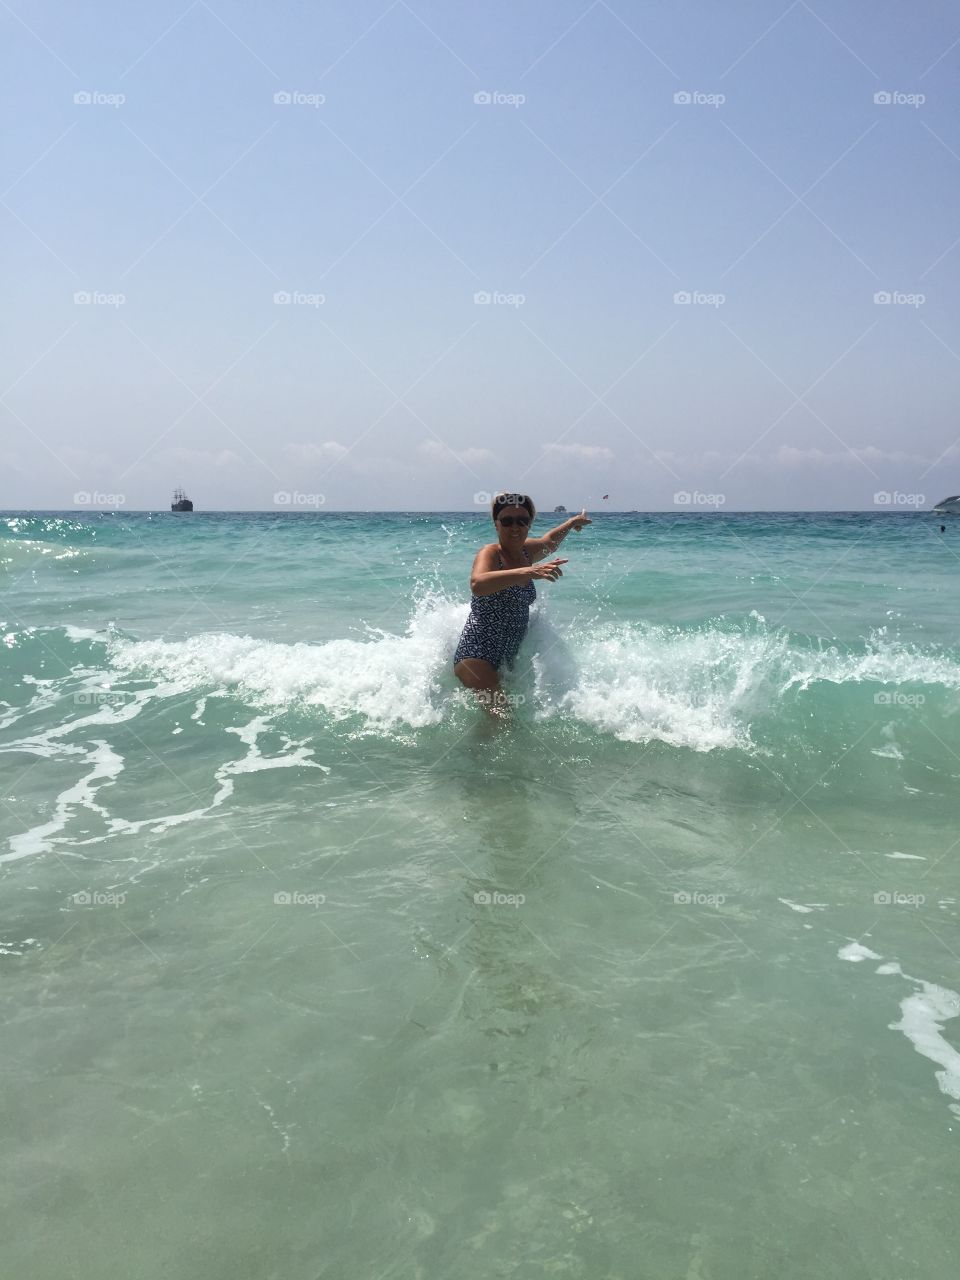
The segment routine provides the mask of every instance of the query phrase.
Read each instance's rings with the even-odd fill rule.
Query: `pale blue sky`
[[[429,0],[241,5],[230,0],[78,5],[10,0],[2,8],[10,131],[3,145],[5,311],[0,506],[63,508],[121,497],[127,509],[163,507],[177,482],[205,509],[273,509],[275,493],[334,509],[461,508],[501,484],[526,488],[543,506],[609,500],[608,508],[678,509],[720,494],[727,509],[872,508],[877,491],[906,506],[960,490],[960,224],[959,12],[954,4],[839,0],[642,5],[589,0],[461,5]]]

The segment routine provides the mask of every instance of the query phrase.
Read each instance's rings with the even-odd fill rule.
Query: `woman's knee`
[[[498,674],[496,668],[485,660],[472,658],[464,658],[454,668],[454,673],[465,687],[473,689],[496,689],[499,684]]]

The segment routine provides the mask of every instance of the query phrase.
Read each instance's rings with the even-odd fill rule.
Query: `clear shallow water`
[[[531,1277],[938,1277],[952,1274],[960,1234],[954,1209],[960,1118],[960,964],[956,820],[960,753],[959,532],[927,515],[607,516],[566,541],[567,576],[539,587],[540,603],[510,688],[524,699],[511,728],[492,732],[458,691],[448,663],[466,612],[468,564],[489,527],[479,515],[6,515],[0,524],[2,595],[0,950],[5,1027],[5,1274],[93,1277]]]

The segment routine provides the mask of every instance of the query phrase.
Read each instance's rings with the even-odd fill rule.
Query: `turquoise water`
[[[2,516],[0,963],[5,1034],[3,1275],[93,1280],[566,1277],[708,1280],[952,1276],[960,1235],[954,1204],[960,1128],[960,953],[956,824],[960,749],[960,529],[925,515],[605,515],[563,545],[571,560],[561,583],[545,583],[510,688],[519,704],[510,727],[491,726],[459,690],[448,664],[467,610],[468,568],[490,525],[476,514],[210,515],[63,514]]]

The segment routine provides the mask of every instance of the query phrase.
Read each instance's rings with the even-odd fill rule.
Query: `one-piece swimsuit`
[[[531,582],[526,585],[509,586],[497,592],[482,596],[472,595],[470,613],[460,638],[453,660],[454,665],[466,658],[482,659],[498,669],[503,664],[512,665],[527,630],[530,606],[536,598],[536,586]],[[524,554],[528,563],[532,563],[529,553],[524,547]],[[504,569],[502,557],[498,551],[499,568]]]

